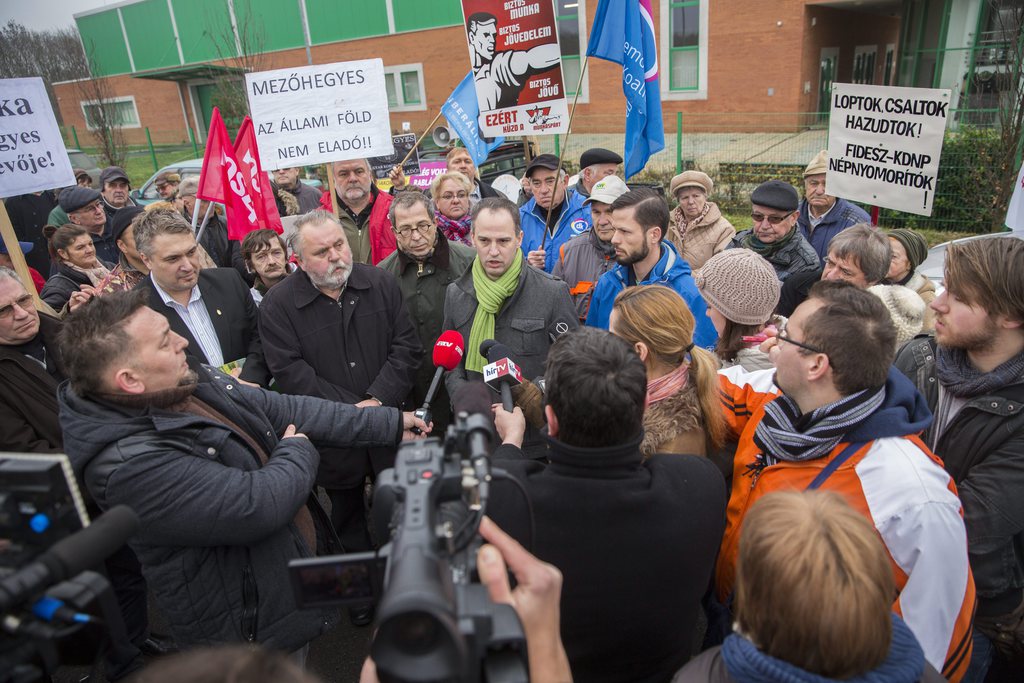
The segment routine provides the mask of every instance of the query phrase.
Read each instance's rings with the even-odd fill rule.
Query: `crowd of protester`
[[[666,194],[626,185],[614,151],[588,149],[574,185],[553,155],[539,155],[528,164],[518,205],[483,181],[466,149],[455,147],[427,191],[412,188],[396,166],[390,192],[379,190],[363,158],[333,163],[335,196],[303,184],[298,168],[271,173],[280,214],[295,217],[284,236],[266,228],[229,240],[225,216],[196,197],[197,179],[163,173],[156,181],[163,202],[136,207],[124,169],[104,168],[97,191],[86,176],[75,186],[6,200],[32,282],[22,282],[5,247],[0,254],[0,451],[67,453],[94,514],[123,503],[139,513],[142,530],[105,563],[126,626],[105,656],[108,680],[316,680],[303,669],[310,643],[347,617],[356,627],[372,623],[375,608],[297,610],[286,570],[290,559],[372,550],[383,544],[367,523],[368,492],[404,441],[442,435],[453,420],[452,399],[484,381],[485,341],[496,341],[523,373],[510,412],[493,392],[494,461],[512,480],[495,480],[476,568],[493,601],[512,605],[524,625],[532,681],[842,681],[992,683],[1024,678],[1024,241],[989,239],[950,244],[941,288],[918,272],[928,245],[918,232],[874,227],[861,207],[826,193],[827,152],[809,161],[802,189],[771,179],[750,193],[752,228],[737,232],[713,201],[714,179],[692,169],[673,177]],[[465,339],[462,359],[433,398],[432,424],[415,415],[433,381],[430,348],[449,329]],[[170,628],[166,637],[149,632],[147,595]],[[375,681],[378,663],[367,660],[362,680]]]

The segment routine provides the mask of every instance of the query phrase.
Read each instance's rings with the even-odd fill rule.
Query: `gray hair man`
[[[390,273],[355,261],[344,228],[332,214],[317,209],[299,218],[289,241],[300,268],[266,293],[260,308],[260,330],[267,362],[279,389],[286,394],[314,396],[361,407],[402,406],[410,394],[422,356],[421,342],[411,321],[398,282]],[[332,502],[331,519],[347,551],[371,549],[364,511],[364,481],[394,464],[394,447],[354,447],[326,450],[317,475],[317,483],[326,488]],[[370,622],[371,610],[351,610],[352,622],[362,625]]]

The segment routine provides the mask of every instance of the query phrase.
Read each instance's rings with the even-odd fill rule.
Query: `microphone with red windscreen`
[[[421,419],[429,425],[431,421],[430,405],[440,385],[444,372],[454,370],[461,362],[464,352],[464,337],[456,330],[447,330],[440,335],[433,348],[433,360],[436,370],[422,407],[415,411],[415,416]]]

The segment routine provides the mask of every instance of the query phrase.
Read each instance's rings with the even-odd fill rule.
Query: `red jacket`
[[[373,205],[368,221],[372,264],[376,265],[397,249],[396,240],[388,214],[393,197],[389,194],[380,192],[371,194]],[[329,191],[324,191],[320,201],[321,208],[333,213],[333,209]]]

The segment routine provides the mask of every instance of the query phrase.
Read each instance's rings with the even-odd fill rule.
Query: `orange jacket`
[[[853,507],[872,521],[889,554],[898,593],[892,609],[911,627],[929,662],[953,683],[962,679],[970,660],[975,591],[968,563],[966,532],[955,484],[917,434],[927,425],[930,415],[912,384],[896,371],[890,371],[884,404],[863,423],[853,428],[828,456],[805,462],[779,462],[753,475],[749,469],[761,452],[753,440],[754,430],[764,415],[764,406],[780,394],[773,381],[774,369],[747,373],[739,365],[719,371],[720,389],[727,422],[739,438],[725,532],[716,569],[716,591],[723,602],[733,591],[740,532],[746,511],[759,498],[776,490],[806,490],[820,473],[852,443],[864,443],[821,484],[820,489],[840,492]]]

